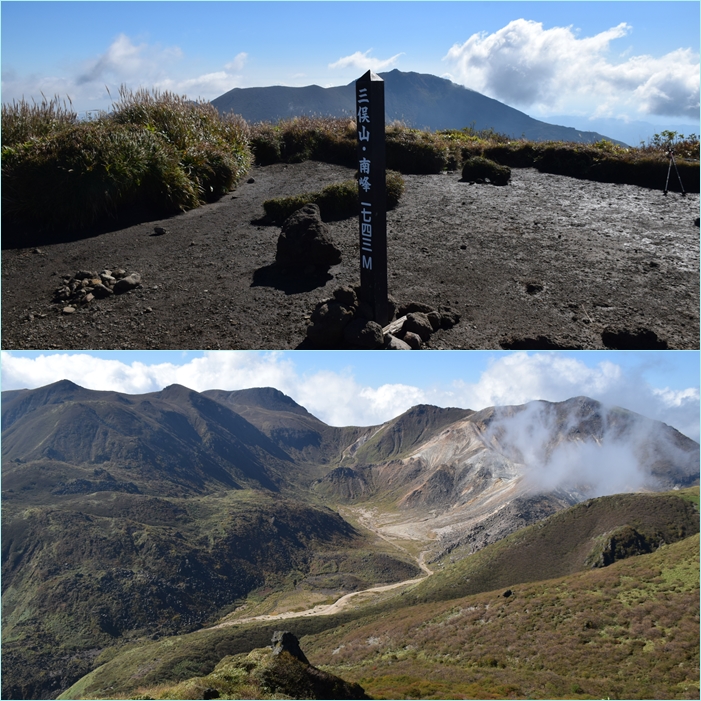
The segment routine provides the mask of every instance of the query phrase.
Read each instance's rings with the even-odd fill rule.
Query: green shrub
[[[322,219],[326,221],[338,220],[357,215],[359,207],[358,190],[357,180],[348,180],[340,183],[330,185],[317,192],[304,193],[299,195],[277,198],[265,201],[263,205],[267,219],[272,223],[280,225],[293,213],[307,204],[314,203],[319,206]],[[386,178],[386,205],[388,210],[396,207],[404,190],[404,181],[400,174],[393,171],[387,171]]]
[[[2,105],[2,147],[11,147],[27,142],[32,139],[44,138],[52,135],[66,127],[73,126],[78,122],[77,114],[56,96],[50,100],[44,98],[41,104],[29,103],[23,99],[19,102],[14,101],[9,105]]]
[[[449,148],[440,136],[427,132],[422,132],[401,127],[391,127],[386,130],[386,159],[387,167],[407,174],[427,174],[440,173],[448,167],[449,161]]]
[[[511,172],[509,167],[500,165],[488,159],[481,157],[473,157],[466,161],[463,167],[462,174],[462,180],[467,181],[482,181],[501,186],[508,184],[511,176]]]
[[[251,155],[248,143],[248,126],[241,118],[231,115],[221,117],[212,105],[190,101],[172,94],[139,90],[135,94],[123,88],[111,114],[102,114],[93,121],[78,122],[73,114],[55,100],[32,107],[22,102],[3,109],[2,213],[12,221],[35,225],[48,229],[83,228],[109,216],[116,216],[137,207],[146,216],[161,216],[193,208],[204,202],[213,200],[233,188],[250,167]]]
[[[128,207],[147,206],[154,212],[171,213],[197,206],[198,192],[194,182],[188,179],[180,165],[177,151],[155,134],[137,127],[98,121],[76,125],[21,149],[3,148],[2,189],[3,216],[47,228],[71,227],[82,228]]]

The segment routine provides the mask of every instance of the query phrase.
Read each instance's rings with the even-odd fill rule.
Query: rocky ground
[[[461,314],[459,324],[433,334],[426,347],[453,349],[661,348],[696,349],[699,342],[699,194],[681,195],[632,186],[595,183],[515,168],[508,187],[460,182],[460,173],[405,176],[406,190],[397,209],[388,213],[389,292],[400,303],[416,301],[436,309],[447,306]],[[52,243],[6,227],[2,263],[2,348],[7,349],[290,349],[302,345],[312,310],[338,287],[359,284],[357,219],[330,223],[332,239],[342,252],[342,262],[323,272],[281,275],[273,265],[280,228],[259,223],[264,199],[310,191],[353,176],[351,169],[315,162],[252,168],[249,181],[216,203],[167,219],[96,232],[91,237]],[[65,314],[66,302],[54,300],[55,291],[78,271],[139,273],[141,286],[121,294],[109,294]]]

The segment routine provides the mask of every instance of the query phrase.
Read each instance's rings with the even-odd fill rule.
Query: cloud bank
[[[143,88],[184,94],[193,99],[201,98],[209,100],[243,84],[242,72],[249,58],[247,53],[240,52],[218,70],[194,76],[185,77],[182,73],[188,69],[182,67],[185,57],[183,51],[177,46],[165,47],[136,42],[126,34],[119,34],[104,52],[68,69],[67,76],[21,76],[13,69],[3,71],[2,89],[3,103],[44,94],[48,97],[58,95],[63,98],[69,96],[75,109],[80,113],[93,109],[108,109],[111,101],[108,92],[116,96],[122,83],[131,89]]]
[[[574,396],[585,395],[609,405],[617,405],[671,425],[695,440],[699,440],[699,389],[695,386],[680,390],[651,386],[637,373],[624,371],[614,363],[607,361],[590,368],[578,360],[553,353],[514,353],[493,360],[473,384],[457,378],[451,382],[425,387],[412,384],[411,377],[421,375],[421,363],[439,362],[431,352],[418,353],[415,372],[409,373],[405,382],[366,387],[349,372],[335,372],[321,367],[313,372],[302,373],[297,370],[292,355],[282,353],[226,352],[212,351],[186,362],[178,362],[179,354],[173,353],[174,361],[149,364],[142,362],[125,363],[114,359],[103,359],[87,354],[53,353],[30,358],[16,356],[9,352],[2,352],[2,386],[4,390],[40,387],[65,378],[87,388],[135,393],[153,392],[176,382],[197,391],[272,386],[290,396],[326,423],[337,426],[379,424],[420,403],[478,409],[496,405],[520,404],[533,400],[561,401]]]
[[[610,53],[612,42],[632,32],[632,27],[625,22],[591,37],[579,38],[570,26],[544,29],[542,23],[518,18],[492,34],[484,33],[472,34],[465,43],[452,46],[443,60],[450,64],[456,81],[496,99],[524,109],[536,110],[542,114],[579,111],[594,117],[616,116],[620,112],[631,112],[643,116],[660,116],[699,119],[699,54],[689,49],[679,49],[658,58],[646,55],[633,56],[617,60]],[[596,96],[597,105],[595,112],[591,114],[592,96]]]

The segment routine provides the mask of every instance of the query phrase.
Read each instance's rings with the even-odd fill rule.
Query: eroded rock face
[[[276,263],[280,266],[286,268],[300,267],[301,271],[310,266],[330,267],[341,262],[341,252],[334,244],[331,238],[329,227],[322,221],[318,204],[309,204],[293,213],[285,222],[277,242]]]
[[[292,633],[288,631],[274,631],[272,638],[273,655],[278,655],[283,652],[287,652],[297,659],[309,665],[309,663],[300,646],[297,637]]]

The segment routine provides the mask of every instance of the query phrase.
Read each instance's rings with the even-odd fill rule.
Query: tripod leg
[[[671,157],[669,163],[665,186],[663,193],[666,196],[668,192],[668,184],[671,170],[672,162]]]
[[[686,193],[683,187],[682,181],[675,161],[673,155],[671,161],[674,165],[675,171],[677,175],[680,184],[681,192],[682,196],[685,196]]]

